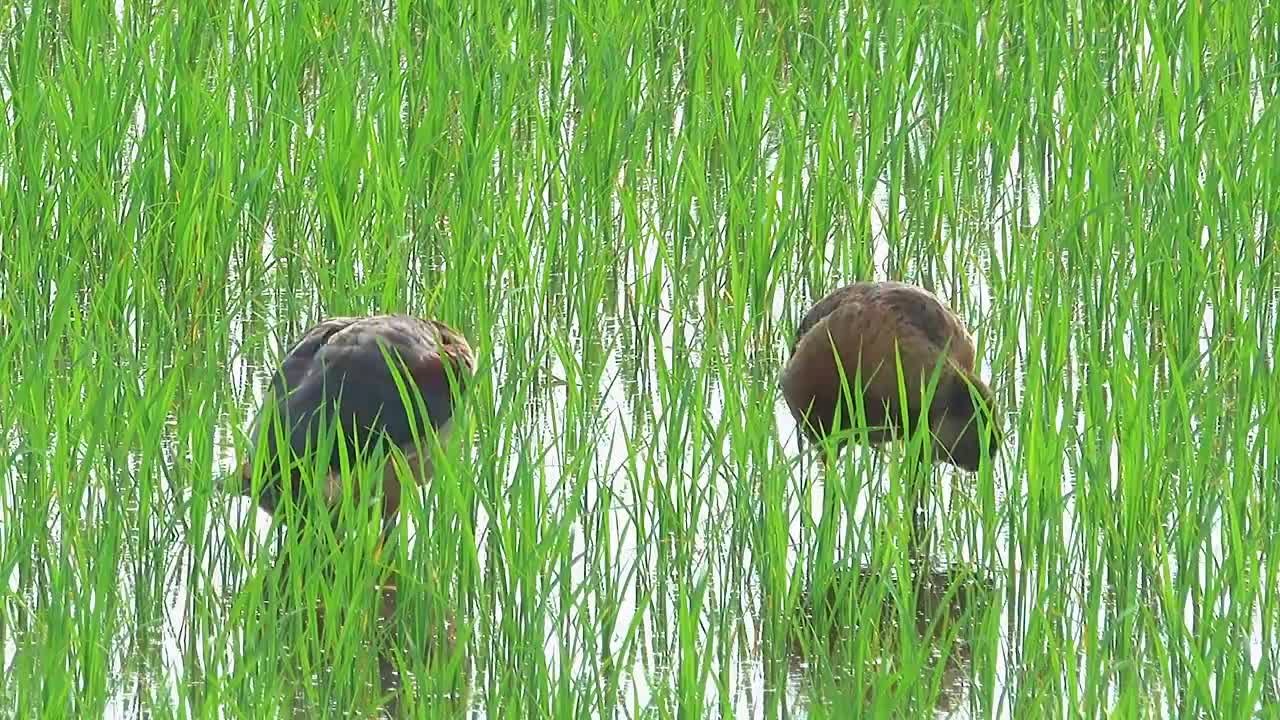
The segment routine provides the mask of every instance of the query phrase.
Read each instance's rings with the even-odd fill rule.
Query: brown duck
[[[782,374],[781,389],[792,413],[807,437],[815,442],[832,433],[838,412],[840,428],[848,429],[855,423],[855,406],[847,402],[841,387],[841,371],[849,387],[849,399],[861,395],[869,445],[879,445],[901,436],[902,409],[897,362],[901,364],[907,418],[913,429],[925,411],[935,457],[971,472],[979,468],[983,435],[976,418],[980,407],[988,424],[987,457],[994,457],[1002,436],[993,415],[995,405],[991,390],[974,372],[975,342],[960,320],[930,291],[901,282],[856,282],[833,291],[814,305],[801,322],[790,358]],[[939,377],[928,409],[923,409],[923,395],[936,371]]]
[[[317,323],[292,346],[271,379],[267,394],[249,433],[250,448],[229,488],[238,494],[253,497],[261,509],[273,515],[287,496],[297,503],[303,494],[298,462],[314,468],[313,448],[322,447],[324,431],[339,423],[350,463],[358,446],[364,457],[373,449],[385,451],[396,445],[403,454],[387,453],[382,475],[382,517],[389,528],[399,511],[404,477],[423,484],[431,477],[430,445],[433,432],[443,441],[451,428],[455,399],[474,373],[475,356],[464,336],[441,321],[401,315],[376,315],[361,317],[333,317]],[[323,498],[330,507],[339,500],[344,486],[340,476],[340,447],[334,440],[323,485]],[[295,459],[286,478],[274,418],[279,418],[284,440]],[[257,492],[253,488],[255,465],[265,465]],[[398,376],[411,402],[407,408],[397,384]]]

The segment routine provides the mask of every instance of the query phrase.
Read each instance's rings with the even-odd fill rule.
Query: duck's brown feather
[[[298,493],[298,471],[282,477],[282,459],[273,422],[280,419],[288,451],[309,463],[335,422],[340,425],[349,460],[358,453],[388,452],[392,444],[408,457],[419,481],[430,474],[429,461],[418,467],[419,459],[427,449],[414,443],[428,441],[431,434],[447,433],[453,413],[453,389],[461,389],[474,369],[474,356],[464,337],[442,322],[401,315],[326,318],[308,330],[291,348],[272,377],[268,393],[250,431],[250,450],[241,466],[242,491],[247,492],[258,452],[265,453],[266,483],[258,503],[272,513],[284,492]],[[341,450],[335,441],[326,463],[330,474],[324,489],[328,500],[335,500],[343,485],[337,475],[340,467]],[[398,477],[388,464],[384,477],[384,503],[392,514],[398,508],[400,495]],[[407,392],[408,403],[404,402],[401,387]]]
[[[781,378],[782,391],[791,411],[805,433],[815,441],[835,431],[838,416],[839,427],[848,429],[856,424],[856,400],[862,401],[868,443],[876,444],[898,437],[904,416],[914,428],[920,419],[925,391],[937,374],[927,421],[956,457],[949,458],[963,467],[976,466],[964,436],[966,423],[957,424],[957,418],[971,419],[975,409],[967,391],[970,383],[978,385],[980,398],[989,398],[989,391],[973,374],[975,354],[974,340],[957,316],[931,293],[919,287],[896,282],[859,282],[836,289],[817,302],[801,321],[793,351]],[[850,391],[847,399],[841,386],[842,373]]]

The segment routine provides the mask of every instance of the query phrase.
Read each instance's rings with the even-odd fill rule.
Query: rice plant
[[[1270,717],[1280,710],[1280,518],[1280,261],[1276,224],[1280,206],[1280,5],[1252,0],[1213,3],[703,2],[182,2],[18,0],[0,21],[0,437],[0,715],[18,717],[791,717]],[[479,366],[431,483],[405,500],[398,540],[379,547],[373,531],[290,533],[219,485],[242,455],[270,373],[299,334],[321,317],[382,312],[445,318],[472,340]],[[941,296],[970,327],[1008,439],[995,462],[972,474],[922,460],[919,438],[872,449],[855,443],[823,464],[800,444],[777,383],[800,317],[831,288],[859,279],[908,280]],[[910,551],[918,490],[932,540],[927,558]]]

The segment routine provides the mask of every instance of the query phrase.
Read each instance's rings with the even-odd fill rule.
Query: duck
[[[321,490],[324,503],[332,509],[345,493],[354,494],[360,489],[356,483],[342,481],[341,470],[343,452],[354,466],[357,447],[366,459],[373,450],[381,460],[381,511],[384,540],[398,516],[406,482],[424,484],[434,473],[429,453],[432,434],[442,443],[450,437],[456,405],[475,374],[476,354],[463,334],[441,320],[401,314],[326,317],[309,328],[292,345],[273,373],[248,434],[250,446],[232,476],[223,483],[233,494],[252,498],[263,512],[274,516],[287,501],[299,506],[306,494],[300,467],[319,467],[324,473]],[[338,423],[343,444],[325,441],[324,433]],[[317,448],[330,448],[328,457],[316,457]],[[404,385],[409,403],[404,402],[397,380]]]
[[[801,320],[780,378],[781,392],[805,439],[817,443],[836,435],[836,451],[843,449],[853,434],[836,432],[853,428],[857,414],[850,400],[861,401],[866,423],[858,437],[873,447],[902,438],[903,415],[913,430],[925,417],[934,459],[974,473],[984,461],[995,457],[1003,438],[997,417],[993,390],[975,371],[975,342],[962,321],[934,293],[916,285],[889,280],[854,282],[834,289],[815,303]],[[927,408],[924,396],[937,375]],[[899,385],[905,390],[905,409]],[[850,391],[843,392],[842,376]]]

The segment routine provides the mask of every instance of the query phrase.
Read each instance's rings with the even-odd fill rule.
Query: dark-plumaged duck
[[[401,315],[327,318],[308,330],[288,352],[272,377],[266,396],[249,433],[249,450],[229,488],[238,494],[253,497],[264,511],[274,514],[287,497],[298,503],[304,494],[299,466],[327,468],[322,488],[324,502],[331,507],[339,501],[344,487],[356,488],[355,483],[343,483],[340,474],[342,449],[335,437],[330,444],[323,435],[338,424],[350,467],[373,452],[382,452],[382,518],[392,524],[400,506],[404,477],[421,484],[431,478],[431,434],[445,440],[452,423],[455,399],[475,371],[475,356],[464,336],[441,321]],[[315,458],[316,448],[331,447],[328,458]],[[286,475],[282,448],[292,453]],[[259,485],[255,492],[254,472],[261,465]],[[399,448],[400,455],[388,451],[391,444]],[[288,447],[280,447],[278,436]]]
[[[907,283],[887,282],[858,282],[836,289],[818,302],[803,318],[781,379],[782,394],[806,437],[816,442],[832,433],[839,417],[839,428],[847,430],[857,425],[854,403],[861,396],[868,444],[878,445],[902,436],[900,429],[904,415],[899,386],[905,388],[906,418],[913,430],[925,412],[935,458],[970,471],[978,470],[985,433],[987,457],[993,457],[1001,441],[992,391],[974,372],[975,342],[962,323],[933,293]],[[936,372],[937,380],[928,409],[923,408],[924,394]],[[846,433],[839,441],[840,448],[850,439]],[[849,392],[842,391],[842,372]],[[983,429],[977,419],[980,411],[983,415]]]

